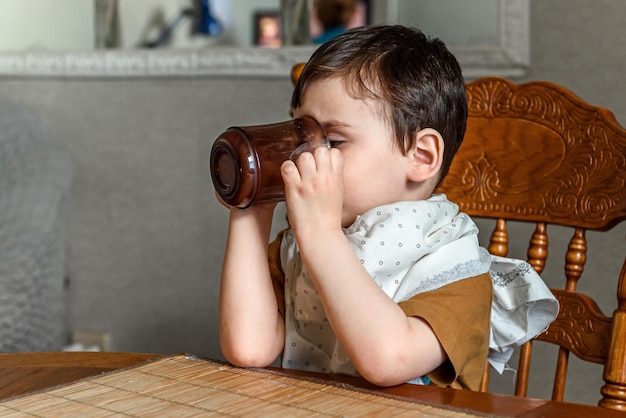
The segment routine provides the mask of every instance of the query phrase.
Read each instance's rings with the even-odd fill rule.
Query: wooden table
[[[388,388],[375,387],[362,379],[311,373],[278,369],[272,369],[273,372],[310,379],[330,380],[340,383],[346,387],[354,387],[376,391],[397,397],[404,397],[431,404],[445,405],[478,412],[503,416],[520,417],[625,417],[626,413],[591,406],[495,394],[472,392],[426,386],[404,385]],[[0,399],[73,382],[77,380],[137,365],[164,357],[156,354],[96,352],[52,352],[50,353],[0,353]]]

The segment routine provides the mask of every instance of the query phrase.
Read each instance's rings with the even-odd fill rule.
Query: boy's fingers
[[[297,167],[295,163],[291,160],[287,160],[282,163],[281,168],[281,175],[285,184],[286,185],[300,179],[300,175]]]
[[[330,156],[330,160],[332,167],[336,170],[342,171],[343,169],[343,158],[340,150],[339,150],[335,148],[330,148],[332,149],[328,150]]]
[[[327,148],[319,147],[314,150],[314,158],[316,165],[317,171],[320,171],[328,169],[331,167],[331,162],[329,153]]]
[[[301,179],[305,179],[314,175],[317,170],[317,162],[313,154],[307,151],[301,154],[298,158],[295,163]]]

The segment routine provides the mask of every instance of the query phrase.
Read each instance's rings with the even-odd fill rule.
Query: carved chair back
[[[586,230],[605,231],[626,219],[626,133],[610,111],[589,105],[566,89],[550,82],[533,82],[517,85],[500,78],[482,78],[467,85],[469,116],[466,135],[449,173],[439,189],[460,206],[461,210],[476,218],[495,218],[495,228],[490,237],[489,252],[506,257],[511,237],[507,231],[507,221],[534,222],[535,228],[527,248],[527,260],[541,275],[548,256],[548,225],[568,226],[573,231],[564,260],[564,277],[562,289],[552,289],[561,306],[559,315],[546,332],[536,339],[559,345],[552,399],[563,400],[569,352],[584,360],[604,365],[601,406],[626,410],[626,258],[619,278],[605,278],[603,272],[585,271],[585,281],[614,280],[618,307],[609,315],[605,315],[591,298],[577,291],[577,284],[584,272],[588,243],[585,236]],[[525,396],[527,392],[532,346],[531,341],[521,348],[517,376],[516,395]],[[489,371],[487,366],[482,386],[483,391],[488,389]]]
[[[551,288],[561,305],[557,319],[536,339],[557,345],[558,351],[552,399],[563,401],[570,352],[585,361],[602,364],[604,384],[600,390],[602,398],[598,404],[603,407],[626,410],[626,256],[619,277],[605,278],[602,272],[586,272],[586,281],[611,280],[615,282],[617,306],[610,316],[603,313],[593,299],[577,291],[577,284],[583,273],[587,257],[586,230],[607,231],[626,219],[626,133],[609,110],[592,106],[561,86],[547,82],[533,82],[516,85],[502,78],[486,77],[467,84],[469,115],[466,135],[447,176],[437,192],[443,192],[465,212],[476,218],[495,219],[495,228],[490,236],[488,249],[493,255],[507,256],[512,238],[507,229],[508,220],[535,224],[535,230],[527,244],[527,259],[539,274],[543,272],[548,256],[548,224],[571,228],[572,236],[565,252],[562,288]],[[533,341],[523,345],[520,351],[515,395],[527,396]],[[291,78],[295,85],[303,68],[303,63],[293,66]],[[489,369],[487,365],[481,386],[483,392],[489,388]]]

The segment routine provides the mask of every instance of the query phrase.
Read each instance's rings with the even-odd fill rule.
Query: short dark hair
[[[423,128],[433,128],[442,135],[444,142],[444,154],[439,181],[441,182],[449,170],[453,158],[462,142],[467,122],[467,101],[464,81],[459,63],[441,39],[428,37],[418,29],[399,25],[375,25],[351,29],[331,39],[316,50],[304,68],[294,90],[291,103],[293,109],[297,108],[307,87],[315,81],[335,77],[343,77],[350,92],[356,97],[370,97],[379,102],[384,116],[392,126],[397,145],[404,154],[414,145],[415,134]]]

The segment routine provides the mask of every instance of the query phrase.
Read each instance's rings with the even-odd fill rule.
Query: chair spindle
[[[581,228],[576,228],[574,234],[569,243],[566,255],[565,265],[566,285],[565,289],[569,291],[576,291],[578,281],[582,275],[586,261],[587,243],[585,236],[585,229]]]
[[[626,382],[626,332],[622,331],[626,328],[626,294],[626,258],[622,267],[618,284],[618,291],[617,296],[618,302],[618,306],[613,315],[614,324],[611,335],[612,344],[616,349],[609,351],[606,362],[607,366],[604,370],[603,377],[606,383],[601,388],[601,393],[604,397],[599,401],[598,405],[603,407],[626,411],[626,384],[618,382]]]
[[[581,228],[576,228],[572,237],[569,243],[565,259],[566,290],[574,292],[576,291],[578,281],[582,275],[586,259],[587,244],[585,236],[585,229]],[[562,401],[564,397],[565,386],[569,356],[569,350],[561,347],[558,352],[554,384],[552,398],[553,400]]]
[[[548,239],[546,223],[541,222],[536,224],[536,228],[531,238],[529,247],[527,253],[527,257],[528,261],[533,267],[538,274],[543,273],[548,255]]]
[[[560,347],[558,351],[556,369],[554,382],[553,387],[552,400],[563,401],[566,381],[568,363],[569,355],[569,350],[564,348]]]
[[[508,247],[509,239],[507,229],[507,225],[506,220],[500,218],[496,220],[496,225],[494,230],[491,235],[488,250],[491,254],[505,257],[508,253]]]

